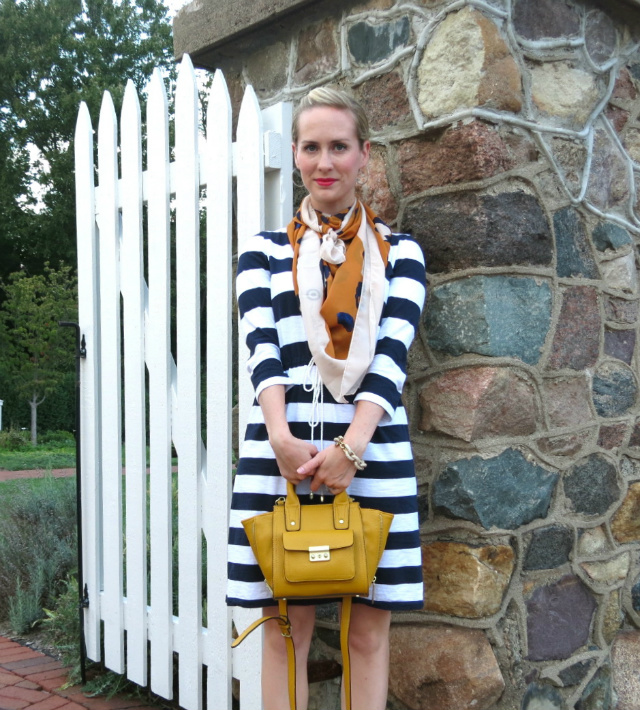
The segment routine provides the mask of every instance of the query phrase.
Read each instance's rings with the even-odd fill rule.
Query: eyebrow
[[[354,140],[353,138],[336,138],[329,141],[331,143],[346,143],[350,142]],[[309,139],[302,139],[300,142],[304,144],[318,143],[320,141]]]

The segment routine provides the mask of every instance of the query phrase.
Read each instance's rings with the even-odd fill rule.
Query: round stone
[[[619,498],[621,492],[615,465],[607,458],[600,454],[592,454],[569,470],[564,479],[564,486],[565,494],[570,501],[572,507],[575,512],[587,515],[603,515]]]
[[[595,409],[599,416],[606,417],[614,417],[624,414],[635,405],[637,397],[637,385],[635,377],[631,368],[621,362],[607,361],[599,367],[593,377],[592,392]]]

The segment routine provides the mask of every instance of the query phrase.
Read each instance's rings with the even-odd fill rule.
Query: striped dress
[[[377,343],[376,353],[357,393],[347,398],[350,403],[337,403],[324,387],[323,442],[318,442],[319,428],[311,429],[313,394],[308,389],[310,353],[292,277],[293,252],[286,231],[263,232],[249,239],[238,261],[237,294],[241,321],[250,353],[247,366],[257,395],[250,412],[234,483],[229,530],[227,604],[236,606],[259,607],[274,604],[242,527],[241,520],[272,509],[277,498],[286,494],[286,481],[279,473],[257,399],[262,390],[271,385],[284,385],[287,421],[294,436],[313,442],[320,449],[333,445],[334,437],[344,434],[352,419],[356,400],[365,399],[379,404],[385,412],[363,456],[368,466],[357,473],[347,492],[364,507],[376,508],[395,514],[371,596],[354,600],[388,610],[413,610],[423,608],[421,552],[418,526],[417,489],[406,414],[400,398],[406,375],[407,352],[415,334],[425,296],[425,268],[422,253],[416,242],[406,235],[391,235],[384,302]],[[302,503],[309,503],[309,478],[296,487]],[[320,502],[317,494],[312,502]]]

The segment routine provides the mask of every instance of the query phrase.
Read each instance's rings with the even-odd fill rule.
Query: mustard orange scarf
[[[286,229],[294,252],[292,272],[295,292],[299,296],[298,277],[298,258],[303,237],[310,230],[316,233],[321,243],[319,268],[322,274],[324,287],[320,309],[329,337],[325,350],[328,356],[340,360],[347,360],[357,315],[362,295],[364,255],[364,244],[358,233],[364,216],[368,230],[374,235],[385,269],[387,264],[390,245],[384,236],[390,233],[388,228],[367,205],[357,201],[348,212],[330,216],[312,209],[308,196]]]

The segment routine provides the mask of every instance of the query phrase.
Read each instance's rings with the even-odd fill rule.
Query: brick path
[[[41,469],[18,471],[9,471],[0,469],[0,482],[17,479],[38,478],[44,476],[45,470]],[[67,468],[63,469],[55,469],[50,472],[53,477],[70,477],[75,475],[75,468]]]
[[[140,699],[117,696],[110,699],[103,697],[90,698],[84,695],[81,686],[73,686],[61,689],[67,682],[67,671],[61,663],[53,658],[0,635],[0,710],[114,710],[154,708]],[[42,477],[44,470],[15,471],[0,470],[0,482],[14,479]],[[75,474],[75,469],[59,469],[51,472],[54,477],[67,477]]]
[[[0,636],[0,710],[116,710],[154,708],[140,699],[119,696],[109,699],[102,697],[91,698],[84,695],[81,686],[71,686],[62,690],[67,681],[67,671],[58,660],[4,637]]]

